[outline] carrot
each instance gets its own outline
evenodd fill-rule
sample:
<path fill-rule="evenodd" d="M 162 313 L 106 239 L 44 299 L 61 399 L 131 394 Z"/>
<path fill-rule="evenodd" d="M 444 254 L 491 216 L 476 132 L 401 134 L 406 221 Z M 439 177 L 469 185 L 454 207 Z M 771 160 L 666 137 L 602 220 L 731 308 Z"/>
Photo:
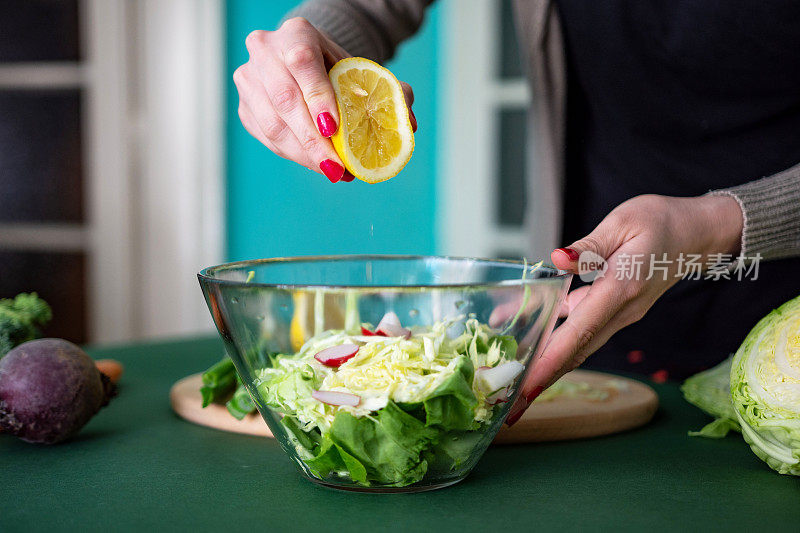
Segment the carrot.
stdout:
<path fill-rule="evenodd" d="M 95 361 L 96 366 L 100 372 L 104 374 L 114 383 L 118 382 L 123 372 L 124 368 L 118 361 L 110 359 L 103 359 Z"/>

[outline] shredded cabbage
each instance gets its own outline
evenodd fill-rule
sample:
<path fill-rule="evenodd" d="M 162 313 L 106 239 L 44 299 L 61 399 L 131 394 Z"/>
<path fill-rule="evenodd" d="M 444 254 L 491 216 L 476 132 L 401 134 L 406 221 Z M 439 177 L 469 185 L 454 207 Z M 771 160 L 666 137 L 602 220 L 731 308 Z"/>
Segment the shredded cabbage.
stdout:
<path fill-rule="evenodd" d="M 415 329 L 411 338 L 355 335 L 343 330 L 329 330 L 309 339 L 297 354 L 276 356 L 273 367 L 262 369 L 258 374 L 257 385 L 267 403 L 283 412 L 297 418 L 305 431 L 316 427 L 323 431 L 329 429 L 338 413 L 344 411 L 356 417 L 367 416 L 385 407 L 390 401 L 407 404 L 423 402 L 456 371 L 461 358 L 468 357 L 473 369 L 495 366 L 506 358 L 513 359 L 516 355 L 516 343 L 512 337 L 494 334 L 490 328 L 474 319 L 467 319 L 462 332 L 453 338 L 447 336 L 455 322 L 440 322 L 424 330 Z M 329 368 L 315 359 L 314 355 L 327 348 L 343 344 L 360 345 L 357 354 L 337 368 Z M 361 401 L 356 407 L 327 405 L 311 397 L 312 390 L 343 392 L 358 395 Z M 484 401 L 493 391 L 483 390 L 477 382 L 473 382 L 473 393 L 478 401 L 473 417 L 476 422 L 484 422 L 492 416 L 494 406 Z"/>

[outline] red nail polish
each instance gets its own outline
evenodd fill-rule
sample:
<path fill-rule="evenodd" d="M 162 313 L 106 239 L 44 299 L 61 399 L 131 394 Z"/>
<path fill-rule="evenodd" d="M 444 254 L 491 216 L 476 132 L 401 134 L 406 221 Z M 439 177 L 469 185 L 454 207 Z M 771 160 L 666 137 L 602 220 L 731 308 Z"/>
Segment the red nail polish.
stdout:
<path fill-rule="evenodd" d="M 337 129 L 337 125 L 331 114 L 328 112 L 323 112 L 318 115 L 317 120 L 318 128 L 321 134 L 325 137 L 330 137 L 335 133 Z"/>
<path fill-rule="evenodd" d="M 531 403 L 543 392 L 544 388 L 543 386 L 536 386 L 526 397 L 527 403 Z"/>
<path fill-rule="evenodd" d="M 342 179 L 344 172 L 344 168 L 340 165 L 331 159 L 327 159 L 322 161 L 319 166 L 324 175 L 333 183 L 336 183 Z"/>
<path fill-rule="evenodd" d="M 555 251 L 561 252 L 567 256 L 569 260 L 574 262 L 579 260 L 579 256 L 578 252 L 573 249 L 569 248 L 557 248 Z"/>
<path fill-rule="evenodd" d="M 355 178 L 346 168 L 341 179 L 341 181 L 346 182 L 352 182 Z"/>
<path fill-rule="evenodd" d="M 505 423 L 509 428 L 516 423 L 521 417 L 527 407 L 526 405 L 524 408 L 520 408 L 515 411 L 510 413 L 508 417 L 506 418 Z"/>

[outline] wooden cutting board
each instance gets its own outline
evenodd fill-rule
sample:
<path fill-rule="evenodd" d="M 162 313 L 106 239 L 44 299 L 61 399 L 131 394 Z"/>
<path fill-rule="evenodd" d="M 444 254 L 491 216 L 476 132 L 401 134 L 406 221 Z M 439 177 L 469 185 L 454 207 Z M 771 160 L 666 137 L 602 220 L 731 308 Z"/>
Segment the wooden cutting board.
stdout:
<path fill-rule="evenodd" d="M 549 401 L 536 401 L 512 428 L 503 426 L 495 439 L 495 443 L 541 442 L 585 438 L 611 434 L 639 427 L 650 421 L 658 406 L 658 397 L 651 387 L 634 380 L 593 371 L 575 370 L 562 379 L 570 382 L 587 384 L 590 388 L 602 390 L 601 399 L 578 395 L 559 396 Z M 202 384 L 200 373 L 179 380 L 172 388 L 170 394 L 172 408 L 179 416 L 193 423 L 226 431 L 251 435 L 273 437 L 260 415 L 253 414 L 240 421 L 230 415 L 224 405 L 213 404 L 203 410 L 201 396 L 199 391 Z"/>

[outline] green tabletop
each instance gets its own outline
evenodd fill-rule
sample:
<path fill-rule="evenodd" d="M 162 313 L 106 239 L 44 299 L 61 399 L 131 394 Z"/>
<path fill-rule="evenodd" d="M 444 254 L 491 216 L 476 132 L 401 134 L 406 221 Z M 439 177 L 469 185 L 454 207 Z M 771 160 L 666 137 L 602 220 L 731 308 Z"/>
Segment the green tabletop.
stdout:
<path fill-rule="evenodd" d="M 208 338 L 90 350 L 93 357 L 119 359 L 126 367 L 118 397 L 72 441 L 51 447 L 33 446 L 0 434 L 0 531 L 106 530 L 162 530 L 363 531 L 496 531 L 645 529 L 736 530 L 798 530 L 800 522 L 800 479 L 778 475 L 761 463 L 737 435 L 719 441 L 687 437 L 687 430 L 702 427 L 707 418 L 682 400 L 676 384 L 655 385 L 662 405 L 653 422 L 639 430 L 613 436 L 573 442 L 491 447 L 471 475 L 463 482 L 447 489 L 419 494 L 377 495 L 339 492 L 321 488 L 303 480 L 274 440 L 230 434 L 193 425 L 172 415 L 167 394 L 173 381 L 205 368 L 222 354 L 221 342 Z"/>

